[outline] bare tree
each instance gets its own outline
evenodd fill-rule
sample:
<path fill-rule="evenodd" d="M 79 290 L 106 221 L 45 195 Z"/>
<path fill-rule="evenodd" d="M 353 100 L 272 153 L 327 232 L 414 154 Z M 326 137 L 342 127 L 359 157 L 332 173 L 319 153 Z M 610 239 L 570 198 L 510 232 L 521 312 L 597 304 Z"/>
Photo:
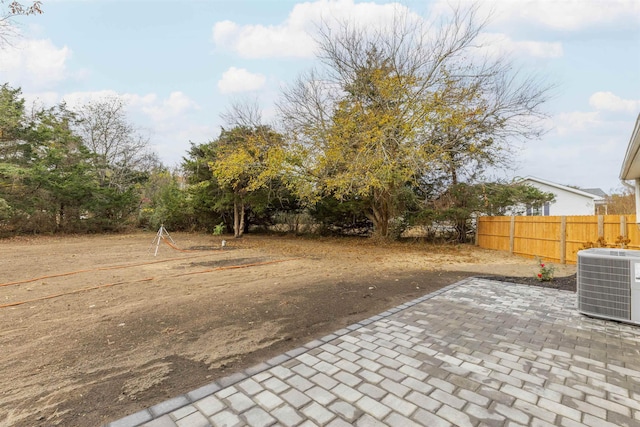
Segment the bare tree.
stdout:
<path fill-rule="evenodd" d="M 150 150 L 148 138 L 140 133 L 138 129 L 128 120 L 124 101 L 118 97 L 111 97 L 96 101 L 92 101 L 76 109 L 78 120 L 77 130 L 87 148 L 94 154 L 94 164 L 103 186 L 115 187 L 120 190 L 127 188 L 137 177 L 140 172 L 148 172 L 159 163 L 157 155 Z"/>
<path fill-rule="evenodd" d="M 551 88 L 536 77 L 526 77 L 513 71 L 513 65 L 505 58 L 491 59 L 481 54 L 478 38 L 487 21 L 479 19 L 476 6 L 468 9 L 454 8 L 447 20 L 436 23 L 405 12 L 398 12 L 387 27 L 360 28 L 347 21 L 337 25 L 321 24 L 317 38 L 320 67 L 303 75 L 285 90 L 278 105 L 287 134 L 299 152 L 303 194 L 310 198 L 330 195 L 338 198 L 357 197 L 370 202 L 369 218 L 373 221 L 377 236 L 388 238 L 389 221 L 402 214 L 402 198 L 407 186 L 414 186 L 426 176 L 447 171 L 453 178 L 464 166 L 500 162 L 512 137 L 530 138 L 542 134 L 542 106 Z"/>
<path fill-rule="evenodd" d="M 226 126 L 231 128 L 236 127 L 258 127 L 264 125 L 261 110 L 257 100 L 251 101 L 247 99 L 233 101 L 228 108 L 220 116 L 223 120 Z"/>

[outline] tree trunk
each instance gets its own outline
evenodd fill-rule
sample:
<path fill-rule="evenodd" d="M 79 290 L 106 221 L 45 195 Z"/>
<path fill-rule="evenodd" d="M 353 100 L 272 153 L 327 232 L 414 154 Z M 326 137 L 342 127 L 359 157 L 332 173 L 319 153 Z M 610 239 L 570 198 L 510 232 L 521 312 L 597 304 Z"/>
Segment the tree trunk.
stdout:
<path fill-rule="evenodd" d="M 466 243 L 467 241 L 467 230 L 468 232 L 467 222 L 464 218 L 460 220 L 456 220 L 456 224 L 455 227 L 457 234 L 457 243 Z"/>
<path fill-rule="evenodd" d="M 369 219 L 373 222 L 374 228 L 374 237 L 384 240 L 389 239 L 389 223 L 391 214 L 390 211 L 390 204 L 388 199 L 384 194 L 380 194 L 375 190 L 373 199 L 371 203 L 371 215 L 368 215 Z"/>
<path fill-rule="evenodd" d="M 240 197 L 236 196 L 234 199 L 234 238 L 241 238 L 244 232 L 245 214 L 244 203 Z"/>
<path fill-rule="evenodd" d="M 242 237 L 245 231 L 245 207 L 244 202 L 241 202 L 240 207 L 240 216 L 239 231 L 239 235 L 236 237 Z"/>
<path fill-rule="evenodd" d="M 56 215 L 56 230 L 59 231 L 63 229 L 64 228 L 65 220 L 65 207 L 63 203 L 61 203 L 59 207 L 58 215 Z"/>

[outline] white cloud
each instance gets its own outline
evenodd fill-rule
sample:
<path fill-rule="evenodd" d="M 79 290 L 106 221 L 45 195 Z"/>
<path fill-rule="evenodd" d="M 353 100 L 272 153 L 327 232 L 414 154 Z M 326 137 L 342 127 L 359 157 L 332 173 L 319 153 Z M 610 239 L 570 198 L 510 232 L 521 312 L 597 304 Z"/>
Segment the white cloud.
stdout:
<path fill-rule="evenodd" d="M 242 68 L 231 67 L 223 73 L 222 78 L 218 83 L 218 87 L 221 92 L 225 94 L 232 93 L 254 91 L 262 88 L 266 81 L 266 77 L 261 74 L 254 74 Z"/>
<path fill-rule="evenodd" d="M 66 103 L 69 108 L 77 108 L 87 103 L 110 98 L 119 98 L 123 100 L 128 110 L 135 113 L 142 113 L 154 121 L 164 121 L 173 118 L 177 118 L 183 115 L 190 110 L 199 108 L 197 104 L 181 91 L 174 91 L 166 99 L 160 99 L 156 93 L 149 93 L 144 95 L 129 93 L 119 93 L 113 90 L 102 90 L 100 91 L 74 92 L 62 95 L 55 92 L 39 92 L 25 93 L 24 98 L 28 103 L 35 102 L 40 102 L 47 106 L 51 106 L 63 101 Z"/>
<path fill-rule="evenodd" d="M 372 2 L 356 3 L 352 0 L 318 0 L 296 4 L 285 21 L 276 25 L 241 25 L 228 20 L 217 22 L 213 28 L 213 40 L 217 47 L 232 51 L 245 58 L 287 57 L 308 58 L 313 57 L 315 48 L 314 35 L 320 22 L 331 27 L 341 22 L 348 21 L 364 28 L 369 28 L 392 25 L 394 17 L 405 13 L 409 20 L 419 21 L 423 19 L 407 7 L 398 3 L 377 4 Z M 517 26 L 536 24 L 556 29 L 571 30 L 620 21 L 629 22 L 640 15 L 640 2 L 628 0 L 590 1 L 525 0 L 517 1 L 487 0 L 480 3 L 470 0 L 461 0 L 463 9 L 475 4 L 480 6 L 479 18 L 491 15 L 491 25 L 507 22 Z M 504 33 L 481 33 L 480 41 L 488 45 L 485 51 L 492 55 L 507 52 L 534 58 L 558 58 L 564 55 L 561 42 L 530 40 L 515 40 Z M 438 26 L 438 19 L 451 14 L 450 0 L 440 0 L 431 7 L 433 25 Z"/>
<path fill-rule="evenodd" d="M 558 114 L 554 117 L 553 121 L 555 125 L 557 133 L 560 135 L 565 135 L 576 132 L 586 130 L 593 127 L 599 126 L 601 123 L 600 117 L 598 112 L 567 112 Z"/>
<path fill-rule="evenodd" d="M 559 183 L 587 187 L 600 187 L 606 191 L 619 186 L 618 176 L 630 135 L 636 119 L 608 118 L 598 112 L 566 112 L 553 117 L 558 133 L 548 133 L 543 140 L 527 145 L 520 158 L 518 175 L 533 175 Z"/>
<path fill-rule="evenodd" d="M 142 107 L 142 111 L 146 114 L 153 120 L 157 122 L 167 120 L 173 117 L 178 117 L 191 109 L 198 108 L 197 104 L 183 93 L 179 91 L 175 91 L 170 94 L 169 98 L 165 99 L 159 104 L 152 103 L 151 105 L 145 103 Z"/>
<path fill-rule="evenodd" d="M 157 151 L 162 161 L 168 165 L 177 165 L 189 146 L 189 141 L 200 142 L 205 142 L 215 135 L 213 127 L 209 126 L 196 124 L 189 113 L 200 107 L 183 92 L 175 91 L 165 98 L 161 98 L 155 93 L 142 94 L 128 93 L 121 93 L 111 90 L 75 92 L 62 95 L 55 92 L 43 92 L 25 93 L 24 98 L 29 104 L 36 101 L 36 105 L 49 106 L 65 101 L 70 109 L 77 108 L 88 102 L 101 100 L 106 98 L 119 97 L 126 103 L 127 117 L 133 123 L 144 133 L 149 135 L 152 148 Z"/>
<path fill-rule="evenodd" d="M 237 24 L 229 20 L 225 20 L 216 23 L 213 28 L 213 39 L 216 44 L 220 45 L 235 44 L 234 39 L 237 35 L 240 30 Z"/>
<path fill-rule="evenodd" d="M 0 76 L 2 80 L 9 81 L 16 86 L 27 86 L 35 88 L 47 87 L 62 80 L 67 77 L 66 62 L 72 55 L 71 50 L 66 46 L 59 48 L 54 45 L 51 40 L 46 39 L 28 40 L 22 39 L 11 45 L 4 45 L 0 51 Z"/>
<path fill-rule="evenodd" d="M 640 18 L 640 3 L 636 0 L 520 0 L 516 1 L 498 0 L 484 0 L 480 2 L 472 0 L 462 0 L 461 4 L 466 7 L 472 4 L 478 4 L 483 15 L 491 15 L 492 24 L 508 23 L 514 25 L 529 24 L 538 24 L 554 30 L 573 31 L 605 25 L 638 25 Z M 440 0 L 434 7 L 435 10 L 443 10 L 450 9 L 450 0 Z"/>
<path fill-rule="evenodd" d="M 25 100 L 26 107 L 30 109 L 32 105 L 37 109 L 41 107 L 47 108 L 56 104 L 60 101 L 59 93 L 52 91 L 45 91 L 43 92 L 29 92 L 21 94 Z"/>
<path fill-rule="evenodd" d="M 190 110 L 199 108 L 197 104 L 186 95 L 179 91 L 175 91 L 170 94 L 168 98 L 160 99 L 156 93 L 149 93 L 144 95 L 129 93 L 122 94 L 112 90 L 100 90 L 102 91 L 80 92 L 75 92 L 59 96 L 51 92 L 46 93 L 46 100 L 48 105 L 52 105 L 56 103 L 64 100 L 70 108 L 77 108 L 89 102 L 98 101 L 102 99 L 118 97 L 125 102 L 127 111 L 134 116 L 141 116 L 154 123 L 154 127 L 161 125 L 173 125 L 173 122 L 182 118 Z M 32 98 L 39 97 L 44 100 L 40 94 L 34 94 L 29 96 Z"/>
<path fill-rule="evenodd" d="M 640 3 L 635 0 L 577 1 L 538 0 L 536 1 L 529 1 L 522 4 L 511 3 L 510 7 L 524 20 L 533 20 L 554 29 L 563 30 L 578 30 L 596 25 L 623 22 L 630 19 L 638 21 L 638 17 L 640 13 Z M 509 2 L 501 2 L 501 4 L 509 4 Z"/>
<path fill-rule="evenodd" d="M 122 94 L 112 90 L 102 90 L 100 91 L 76 92 L 69 93 L 61 96 L 61 100 L 65 101 L 69 107 L 74 108 L 90 102 L 99 101 L 103 99 L 117 97 L 122 99 L 126 103 L 127 107 L 134 108 L 142 108 L 146 106 L 151 106 L 157 101 L 157 95 L 152 93 L 146 95 L 142 95 L 127 93 Z"/>
<path fill-rule="evenodd" d="M 237 52 L 240 56 L 250 58 L 279 57 L 310 57 L 313 52 L 313 41 L 304 28 L 296 27 L 285 24 L 277 26 L 247 25 L 241 27 L 231 21 L 222 21 L 214 25 L 213 32 L 213 39 L 216 45 L 225 49 Z"/>
<path fill-rule="evenodd" d="M 80 92 L 74 92 L 66 94 L 60 96 L 60 100 L 66 102 L 67 106 L 71 108 L 75 108 L 87 103 L 107 98 L 116 97 L 120 95 L 117 92 L 112 90 L 100 90 L 102 91 Z"/>
<path fill-rule="evenodd" d="M 313 56 L 315 45 L 312 35 L 322 21 L 335 24 L 347 20 L 351 21 L 364 28 L 386 24 L 391 24 L 395 11 L 402 10 L 408 12 L 407 8 L 398 3 L 378 4 L 372 2 L 355 4 L 353 0 L 317 0 L 317 1 L 296 4 L 285 21 L 278 25 L 246 25 L 242 26 L 230 21 L 221 21 L 216 23 L 213 28 L 213 40 L 218 47 L 233 51 L 245 58 L 288 57 L 308 58 Z M 408 13 L 411 18 L 418 15 Z"/>
<path fill-rule="evenodd" d="M 595 92 L 589 99 L 589 105 L 598 110 L 618 112 L 640 113 L 640 100 L 625 100 L 616 95 L 611 92 Z"/>
<path fill-rule="evenodd" d="M 481 33 L 478 37 L 478 44 L 482 45 L 482 50 L 492 56 L 499 56 L 505 53 L 528 57 L 541 58 L 558 58 L 563 56 L 563 48 L 560 42 L 519 41 L 511 39 L 508 35 L 499 33 Z"/>
<path fill-rule="evenodd" d="M 159 155 L 165 165 L 172 166 L 178 165 L 189 149 L 189 141 L 200 144 L 212 140 L 218 133 L 213 126 L 199 125 L 192 122 L 182 122 L 178 125 L 165 125 L 154 128 L 151 137 L 151 143 L 153 148 Z"/>

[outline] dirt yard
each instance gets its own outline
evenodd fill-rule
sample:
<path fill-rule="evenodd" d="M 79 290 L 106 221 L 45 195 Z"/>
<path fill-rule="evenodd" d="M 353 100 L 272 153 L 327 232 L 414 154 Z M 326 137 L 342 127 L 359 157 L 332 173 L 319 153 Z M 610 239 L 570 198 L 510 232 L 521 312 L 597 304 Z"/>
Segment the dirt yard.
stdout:
<path fill-rule="evenodd" d="M 535 261 L 467 246 L 437 246 L 414 243 L 376 245 L 367 240 L 250 236 L 238 240 L 228 239 L 227 247 L 220 249 L 222 238 L 198 234 L 170 234 L 182 252 L 163 244 L 154 258 L 153 233 L 130 235 L 16 238 L 0 242 L 0 426 L 94 426 L 106 423 L 201 386 L 358 321 L 472 275 L 532 276 L 537 272 Z M 556 276 L 575 274 L 575 266 L 557 268 Z"/>

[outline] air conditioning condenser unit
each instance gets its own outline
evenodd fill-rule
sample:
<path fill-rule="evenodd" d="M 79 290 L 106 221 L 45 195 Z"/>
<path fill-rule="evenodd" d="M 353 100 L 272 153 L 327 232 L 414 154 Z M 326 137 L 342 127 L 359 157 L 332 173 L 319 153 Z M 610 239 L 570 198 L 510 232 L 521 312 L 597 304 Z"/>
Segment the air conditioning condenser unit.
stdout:
<path fill-rule="evenodd" d="M 578 311 L 583 314 L 595 317 L 632 323 L 640 325 L 640 250 L 593 248 L 577 252 L 577 287 Z"/>

